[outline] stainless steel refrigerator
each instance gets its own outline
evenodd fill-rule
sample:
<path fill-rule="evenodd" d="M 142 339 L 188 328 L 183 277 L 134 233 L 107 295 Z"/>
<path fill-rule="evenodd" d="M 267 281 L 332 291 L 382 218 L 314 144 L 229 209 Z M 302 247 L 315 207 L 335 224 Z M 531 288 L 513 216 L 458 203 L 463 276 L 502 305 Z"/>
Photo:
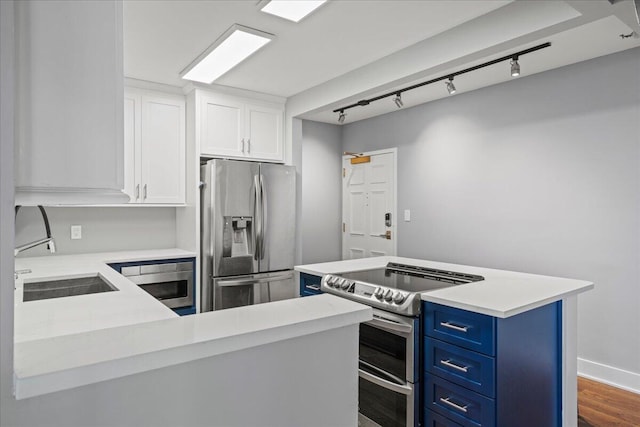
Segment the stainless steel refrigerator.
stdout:
<path fill-rule="evenodd" d="M 201 312 L 209 311 L 292 298 L 297 296 L 293 270 L 295 237 L 295 196 L 296 176 L 295 167 L 275 164 L 214 159 L 201 166 L 201 260 L 202 264 L 201 287 Z"/>

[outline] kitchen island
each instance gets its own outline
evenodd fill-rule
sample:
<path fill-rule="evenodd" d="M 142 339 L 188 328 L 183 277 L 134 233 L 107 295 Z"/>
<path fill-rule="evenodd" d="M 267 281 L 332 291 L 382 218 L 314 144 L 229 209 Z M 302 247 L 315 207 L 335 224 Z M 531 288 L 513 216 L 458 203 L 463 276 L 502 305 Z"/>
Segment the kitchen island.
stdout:
<path fill-rule="evenodd" d="M 32 270 L 18 275 L 15 294 L 15 326 L 14 393 L 17 401 L 7 418 L 15 425 L 134 425 L 138 426 L 181 425 L 219 425 L 232 426 L 265 425 L 292 426 L 355 425 L 357 413 L 357 345 L 358 323 L 372 319 L 369 307 L 329 295 L 282 301 L 181 317 L 108 267 L 107 263 L 120 261 L 184 257 L 190 254 L 179 250 L 130 253 L 22 258 L 16 260 L 16 270 Z M 24 283 L 56 278 L 84 277 L 98 274 L 119 291 L 27 302 L 22 301 Z"/>
<path fill-rule="evenodd" d="M 577 340 L 577 295 L 594 287 L 592 282 L 397 257 L 377 257 L 307 265 L 295 267 L 301 278 L 301 293 L 310 292 L 302 287 L 324 275 L 384 268 L 389 262 L 439 270 L 482 276 L 483 280 L 423 292 L 420 296 L 422 301 L 420 354 L 416 362 L 422 365 L 420 381 L 424 396 L 419 412 L 429 426 L 439 423 L 446 425 L 516 425 L 512 418 L 526 417 L 527 411 L 549 414 L 545 425 L 561 425 L 568 427 L 577 425 Z M 474 372 L 482 372 L 483 378 L 467 378 Z M 468 332 L 479 334 L 472 340 L 464 337 Z M 523 390 L 520 397 L 515 389 Z"/>

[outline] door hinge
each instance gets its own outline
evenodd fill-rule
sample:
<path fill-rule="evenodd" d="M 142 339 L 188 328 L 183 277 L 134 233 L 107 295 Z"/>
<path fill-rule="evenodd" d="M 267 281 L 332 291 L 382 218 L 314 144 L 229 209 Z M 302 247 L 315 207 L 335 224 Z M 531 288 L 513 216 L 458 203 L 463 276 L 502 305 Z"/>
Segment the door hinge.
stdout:
<path fill-rule="evenodd" d="M 345 232 L 346 226 L 344 222 L 342 225 L 342 231 Z"/>
<path fill-rule="evenodd" d="M 346 175 L 346 168 L 343 168 L 343 175 L 342 173 L 343 177 L 343 179 Z"/>

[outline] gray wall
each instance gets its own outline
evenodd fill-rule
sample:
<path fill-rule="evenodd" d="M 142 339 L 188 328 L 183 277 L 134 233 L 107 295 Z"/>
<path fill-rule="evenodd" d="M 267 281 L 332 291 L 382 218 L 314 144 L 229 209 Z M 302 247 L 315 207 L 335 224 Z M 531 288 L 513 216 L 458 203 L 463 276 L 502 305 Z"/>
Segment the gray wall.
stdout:
<path fill-rule="evenodd" d="M 14 291 L 13 274 L 14 267 L 13 250 L 13 229 L 14 181 L 13 176 L 14 160 L 14 127 L 15 65 L 14 32 L 14 1 L 0 1 L 0 186 L 0 425 L 8 426 L 5 413 L 8 406 L 12 404 L 13 360 Z"/>
<path fill-rule="evenodd" d="M 309 121 L 302 121 L 302 201 L 301 208 L 302 264 L 341 260 L 341 224 L 342 220 L 341 201 L 341 163 L 342 149 L 341 126 Z"/>
<path fill-rule="evenodd" d="M 579 297 L 578 353 L 582 361 L 580 369 L 615 379 L 618 373 L 637 388 L 640 382 L 640 174 L 640 52 L 637 48 L 445 99 L 343 126 L 343 150 L 359 152 L 398 146 L 398 210 L 412 209 L 411 222 L 398 223 L 398 255 L 403 256 L 589 280 L 596 282 L 596 289 Z"/>
<path fill-rule="evenodd" d="M 56 246 L 57 254 L 70 254 L 130 250 L 176 248 L 176 208 L 171 207 L 161 208 L 131 207 L 45 207 Z M 22 207 L 16 218 L 15 243 L 19 245 L 36 240 L 45 236 L 45 230 L 38 207 Z M 44 245 L 22 252 L 19 256 L 26 257 L 50 254 Z M 82 240 L 70 240 L 70 225 L 82 225 Z"/>
<path fill-rule="evenodd" d="M 98 383 L 26 399 L 3 401 L 1 425 L 5 427 L 89 427 L 93 426 L 134 427 L 300 427 L 355 426 L 357 422 L 357 381 L 358 324 L 268 344 Z"/>

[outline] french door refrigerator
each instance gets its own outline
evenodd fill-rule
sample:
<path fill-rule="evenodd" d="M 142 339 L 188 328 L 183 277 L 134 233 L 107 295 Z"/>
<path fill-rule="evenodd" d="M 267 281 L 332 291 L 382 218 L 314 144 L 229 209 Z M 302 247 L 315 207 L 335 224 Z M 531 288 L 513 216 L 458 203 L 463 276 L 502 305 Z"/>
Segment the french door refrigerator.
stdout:
<path fill-rule="evenodd" d="M 201 166 L 201 259 L 202 263 L 201 288 L 201 311 L 203 312 L 292 298 L 297 296 L 293 270 L 295 237 L 295 197 L 296 175 L 294 167 L 274 164 L 215 159 Z"/>

